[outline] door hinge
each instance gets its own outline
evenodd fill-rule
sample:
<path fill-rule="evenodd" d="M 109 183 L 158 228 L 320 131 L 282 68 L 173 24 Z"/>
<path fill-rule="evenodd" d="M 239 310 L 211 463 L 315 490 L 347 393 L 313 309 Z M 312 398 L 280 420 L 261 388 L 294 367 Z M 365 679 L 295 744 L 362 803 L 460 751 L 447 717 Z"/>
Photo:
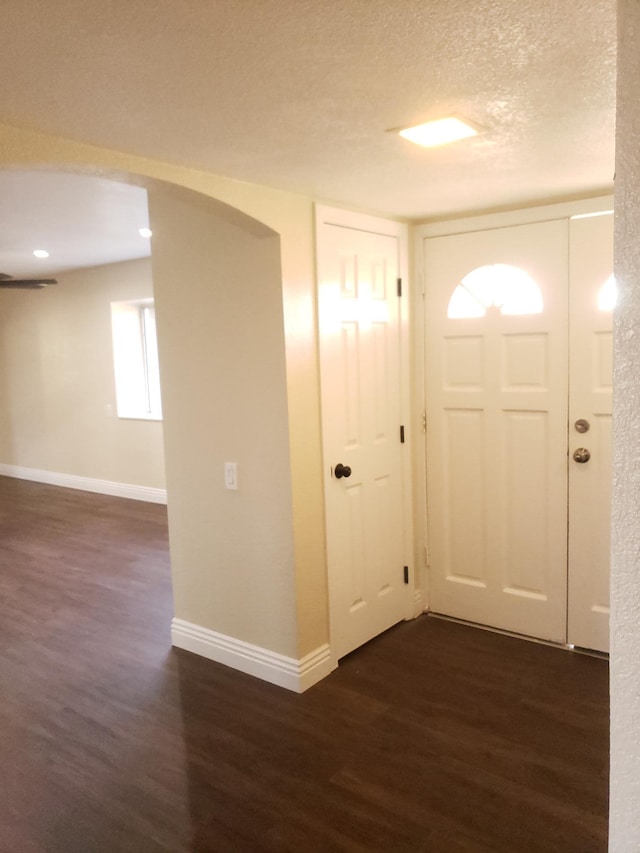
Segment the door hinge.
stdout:
<path fill-rule="evenodd" d="M 405 443 L 405 429 L 404 425 L 400 425 L 400 441 L 401 443 Z"/>
<path fill-rule="evenodd" d="M 423 412 L 422 417 L 422 430 L 425 435 L 427 431 L 427 417 L 426 412 Z"/>
<path fill-rule="evenodd" d="M 409 569 L 408 565 L 403 567 L 404 577 L 404 583 L 407 584 L 409 583 Z"/>
<path fill-rule="evenodd" d="M 398 277 L 397 280 L 397 296 L 400 297 L 402 296 L 402 278 Z"/>

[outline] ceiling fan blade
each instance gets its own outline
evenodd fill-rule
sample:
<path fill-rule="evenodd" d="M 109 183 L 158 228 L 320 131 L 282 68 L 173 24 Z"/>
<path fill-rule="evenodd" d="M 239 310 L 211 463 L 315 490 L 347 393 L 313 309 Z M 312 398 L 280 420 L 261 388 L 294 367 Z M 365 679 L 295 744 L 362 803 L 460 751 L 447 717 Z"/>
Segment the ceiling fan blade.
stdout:
<path fill-rule="evenodd" d="M 0 274 L 0 288 L 9 289 L 40 289 L 46 286 L 57 284 L 57 280 L 52 278 L 19 279 L 13 278 L 4 274 Z"/>

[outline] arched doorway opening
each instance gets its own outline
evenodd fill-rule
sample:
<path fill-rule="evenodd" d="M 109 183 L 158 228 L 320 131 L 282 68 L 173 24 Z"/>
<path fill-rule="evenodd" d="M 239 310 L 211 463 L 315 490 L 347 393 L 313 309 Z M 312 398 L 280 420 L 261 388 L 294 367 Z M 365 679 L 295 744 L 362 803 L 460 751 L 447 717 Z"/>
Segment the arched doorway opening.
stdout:
<path fill-rule="evenodd" d="M 175 612 L 174 642 L 215 657 L 231 639 L 241 646 L 275 649 L 275 657 L 297 658 L 296 615 L 290 457 L 280 241 L 276 232 L 239 210 L 202 194 L 160 181 L 111 172 L 107 177 L 147 188 L 153 241 L 152 262 L 163 395 L 164 435 Z M 238 489 L 227 489 L 224 463 L 235 463 Z"/>

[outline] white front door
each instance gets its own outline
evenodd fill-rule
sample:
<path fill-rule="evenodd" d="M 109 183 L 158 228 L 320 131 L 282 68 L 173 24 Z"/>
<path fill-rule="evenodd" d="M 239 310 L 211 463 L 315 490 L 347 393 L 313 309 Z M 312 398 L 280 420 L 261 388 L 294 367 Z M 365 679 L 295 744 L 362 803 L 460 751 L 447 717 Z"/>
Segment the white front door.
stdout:
<path fill-rule="evenodd" d="M 434 612 L 560 642 L 566 636 L 567 470 L 566 439 L 567 411 L 567 221 L 556 221 L 428 239 L 425 246 L 428 518 L 430 557 L 430 606 Z M 509 286 L 504 277 L 515 274 L 514 297 L 504 295 Z"/>
<path fill-rule="evenodd" d="M 598 307 L 598 298 L 612 270 L 611 217 L 567 219 L 432 238 L 425 241 L 427 425 L 427 466 L 430 560 L 430 606 L 433 611 L 535 637 L 601 650 L 608 649 L 609 507 L 611 468 L 611 312 Z M 532 284 L 516 271 L 524 271 L 539 290 L 538 298 Z"/>
<path fill-rule="evenodd" d="M 612 310 L 615 299 L 615 287 L 611 276 L 613 265 L 613 238 L 612 215 L 575 219 L 570 222 L 570 365 L 569 458 L 569 504 L 568 617 L 567 640 L 572 645 L 603 651 L 609 651 L 609 590 L 610 508 L 612 473 Z"/>
<path fill-rule="evenodd" d="M 404 518 L 404 445 L 401 440 L 402 404 L 401 314 L 398 287 L 402 226 L 371 219 L 360 219 L 370 230 L 343 224 L 352 218 L 326 208 L 318 208 L 318 277 L 325 490 L 332 651 L 338 659 L 407 616 L 407 599 Z"/>

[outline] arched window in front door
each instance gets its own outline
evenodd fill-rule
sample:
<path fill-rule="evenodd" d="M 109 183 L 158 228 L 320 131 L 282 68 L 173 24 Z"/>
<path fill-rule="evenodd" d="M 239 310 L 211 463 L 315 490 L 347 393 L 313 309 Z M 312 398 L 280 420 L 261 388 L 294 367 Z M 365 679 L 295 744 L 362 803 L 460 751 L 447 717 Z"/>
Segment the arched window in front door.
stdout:
<path fill-rule="evenodd" d="M 468 273 L 456 287 L 449 301 L 447 316 L 452 319 L 476 318 L 485 316 L 488 308 L 497 307 L 502 315 L 526 315 L 543 313 L 543 298 L 539 287 L 530 275 L 520 268 L 505 264 L 493 264 L 479 267 Z"/>

